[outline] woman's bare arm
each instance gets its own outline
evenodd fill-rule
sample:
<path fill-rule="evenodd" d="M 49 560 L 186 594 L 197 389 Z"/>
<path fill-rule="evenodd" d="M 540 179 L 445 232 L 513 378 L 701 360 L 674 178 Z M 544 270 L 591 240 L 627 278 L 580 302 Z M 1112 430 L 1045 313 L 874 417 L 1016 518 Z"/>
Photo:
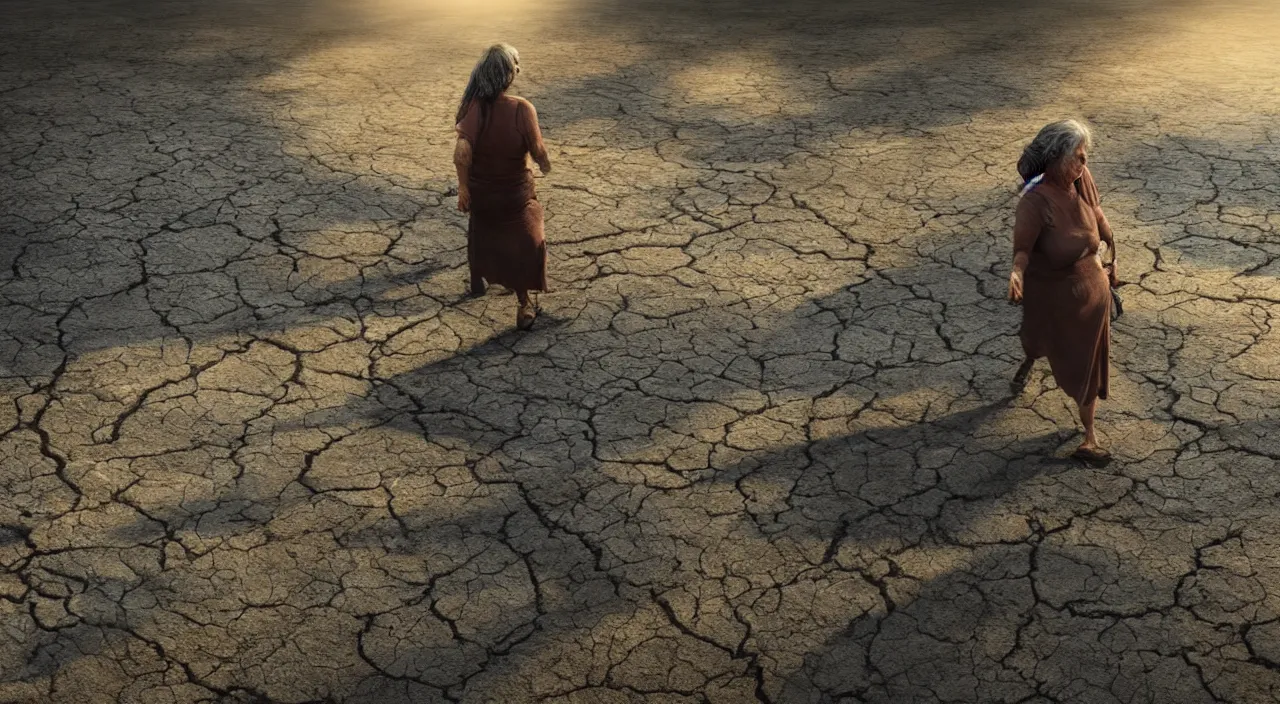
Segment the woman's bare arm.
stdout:
<path fill-rule="evenodd" d="M 527 146 L 529 154 L 539 166 L 542 173 L 547 175 L 551 170 L 551 163 L 541 133 L 536 110 L 531 103 L 526 103 L 528 110 L 527 138 L 528 142 Z"/>
<path fill-rule="evenodd" d="M 472 148 L 470 142 L 460 136 L 456 142 L 453 160 L 456 168 L 458 180 L 458 209 L 463 212 L 469 212 L 470 198 L 468 182 L 470 169 L 473 158 Z"/>
<path fill-rule="evenodd" d="M 1116 253 L 1114 238 L 1109 222 L 1100 206 L 1094 206 L 1094 212 L 1101 240 L 1106 243 L 1108 247 L 1112 252 L 1113 258 Z"/>
<path fill-rule="evenodd" d="M 1023 289 L 1023 275 L 1028 265 L 1030 253 L 1034 248 L 1043 225 L 1042 213 L 1036 202 L 1032 200 L 1030 194 L 1020 200 L 1016 209 L 1014 229 L 1014 252 L 1013 269 L 1010 275 L 1008 297 L 1010 301 L 1017 302 L 1022 301 Z"/>
<path fill-rule="evenodd" d="M 1118 255 L 1113 233 L 1107 220 L 1100 206 L 1094 206 L 1094 210 L 1100 238 L 1109 247 L 1111 259 L 1108 274 L 1109 283 L 1115 288 L 1120 283 L 1117 259 Z"/>
<path fill-rule="evenodd" d="M 544 175 L 550 173 L 552 167 L 545 146 L 540 145 L 540 150 L 530 153 L 534 160 L 539 166 L 540 170 Z"/>

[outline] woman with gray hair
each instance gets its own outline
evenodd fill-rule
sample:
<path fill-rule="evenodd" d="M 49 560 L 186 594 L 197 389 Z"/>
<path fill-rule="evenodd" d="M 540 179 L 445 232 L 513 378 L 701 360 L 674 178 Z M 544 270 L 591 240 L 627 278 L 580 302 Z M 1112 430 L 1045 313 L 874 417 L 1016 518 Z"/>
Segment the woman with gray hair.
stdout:
<path fill-rule="evenodd" d="M 547 260 L 543 226 L 543 210 L 537 198 L 526 154 L 537 162 L 543 174 L 550 173 L 551 165 L 540 132 L 536 111 L 530 101 L 506 94 L 520 70 L 518 52 L 509 45 L 499 44 L 489 47 L 473 69 L 456 114 L 457 139 L 454 158 L 459 182 L 458 209 L 470 215 L 467 235 L 471 295 L 483 295 L 486 281 L 515 291 L 518 302 L 516 325 L 524 331 L 532 327 L 536 312 L 528 292 L 547 290 L 546 264 Z"/>
<path fill-rule="evenodd" d="M 1111 455 L 1098 445 L 1094 425 L 1096 400 L 1108 398 L 1111 286 L 1116 280 L 1113 266 L 1109 279 L 1098 254 L 1100 243 L 1106 241 L 1114 262 L 1115 244 L 1110 227 L 1101 209 L 1098 190 L 1086 165 L 1092 137 L 1087 127 L 1073 119 L 1047 124 L 1025 149 L 1016 166 L 1025 183 L 1016 211 L 1014 230 L 1014 260 L 1008 288 L 1009 300 L 1022 303 L 1021 343 L 1027 357 L 1014 376 L 1013 391 L 1020 392 L 1036 358 L 1047 357 L 1058 386 L 1076 401 L 1085 437 L 1073 456 L 1088 461 L 1105 462 Z"/>

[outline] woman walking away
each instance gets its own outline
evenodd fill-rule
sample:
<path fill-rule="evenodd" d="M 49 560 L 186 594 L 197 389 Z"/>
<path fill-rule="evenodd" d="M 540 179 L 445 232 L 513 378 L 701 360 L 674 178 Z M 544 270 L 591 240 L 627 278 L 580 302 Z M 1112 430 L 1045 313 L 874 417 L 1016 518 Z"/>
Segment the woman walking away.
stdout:
<path fill-rule="evenodd" d="M 1026 358 L 1014 377 L 1013 389 L 1020 392 L 1035 359 L 1047 356 L 1057 385 L 1077 403 L 1085 438 L 1073 456 L 1091 462 L 1105 462 L 1111 455 L 1098 445 L 1094 422 L 1097 400 L 1108 398 L 1111 284 L 1115 276 L 1113 267 L 1110 282 L 1098 255 L 1100 241 L 1106 241 L 1114 262 L 1115 247 L 1111 229 L 1100 207 L 1098 190 L 1086 165 L 1091 138 L 1088 128 L 1073 119 L 1047 124 L 1024 151 L 1016 167 L 1026 183 L 1016 209 L 1013 270 L 1009 278 L 1008 295 L 1012 302 L 1022 302 L 1021 340 Z"/>
<path fill-rule="evenodd" d="M 459 181 L 458 210 L 470 214 L 467 237 L 471 295 L 483 295 L 486 282 L 514 290 L 518 299 L 517 328 L 526 330 L 532 327 L 536 313 L 528 292 L 547 290 L 546 266 L 547 260 L 543 226 L 543 209 L 536 196 L 532 174 L 525 157 L 530 154 L 545 175 L 552 168 L 543 143 L 535 109 L 528 100 L 506 94 L 520 70 L 518 52 L 507 44 L 498 44 L 487 49 L 473 70 L 456 114 L 458 136 L 454 159 Z"/>

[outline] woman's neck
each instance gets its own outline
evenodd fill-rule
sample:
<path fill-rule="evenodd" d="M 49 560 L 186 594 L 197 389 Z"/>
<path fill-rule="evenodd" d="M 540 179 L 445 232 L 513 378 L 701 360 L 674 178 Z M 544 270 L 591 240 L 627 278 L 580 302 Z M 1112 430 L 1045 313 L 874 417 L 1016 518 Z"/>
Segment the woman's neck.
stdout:
<path fill-rule="evenodd" d="M 1055 169 L 1045 174 L 1044 180 L 1050 184 L 1064 190 L 1068 191 L 1073 190 L 1074 183 L 1074 179 L 1069 180 L 1067 175 L 1062 172 Z"/>

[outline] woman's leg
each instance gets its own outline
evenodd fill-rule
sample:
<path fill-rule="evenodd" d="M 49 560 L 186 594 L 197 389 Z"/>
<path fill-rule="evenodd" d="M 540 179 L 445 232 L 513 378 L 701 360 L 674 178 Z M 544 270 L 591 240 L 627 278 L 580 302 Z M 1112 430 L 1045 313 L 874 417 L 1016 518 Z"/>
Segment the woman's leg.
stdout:
<path fill-rule="evenodd" d="M 1079 449 L 1084 450 L 1094 450 L 1098 449 L 1097 440 L 1095 432 L 1095 415 L 1097 400 L 1096 398 L 1084 404 L 1078 404 L 1078 408 L 1081 421 L 1084 427 L 1085 435 L 1084 440 Z"/>
<path fill-rule="evenodd" d="M 528 291 L 524 289 L 517 289 L 516 292 L 518 302 L 517 321 L 517 327 L 522 330 L 527 330 L 531 328 L 536 314 L 531 302 Z"/>
<path fill-rule="evenodd" d="M 477 271 L 476 264 L 475 240 L 469 230 L 467 239 L 468 249 L 468 269 L 470 278 L 469 293 L 473 296 L 480 296 L 484 295 L 486 288 L 484 281 Z"/>

